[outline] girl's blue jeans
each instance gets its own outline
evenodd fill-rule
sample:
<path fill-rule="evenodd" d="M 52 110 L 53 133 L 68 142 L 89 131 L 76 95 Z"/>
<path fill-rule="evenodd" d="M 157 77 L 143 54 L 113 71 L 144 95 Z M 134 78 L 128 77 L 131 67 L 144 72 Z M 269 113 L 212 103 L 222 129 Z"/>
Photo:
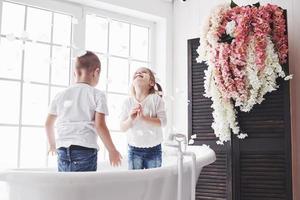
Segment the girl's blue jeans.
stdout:
<path fill-rule="evenodd" d="M 97 149 L 87 148 L 84 147 L 71 145 L 71 146 L 67 148 L 63 147 L 57 149 L 58 158 L 58 171 L 61 172 L 65 172 L 86 171 L 96 171 L 97 169 Z"/>
<path fill-rule="evenodd" d="M 132 146 L 129 145 L 128 154 L 128 168 L 131 169 L 143 169 L 156 168 L 161 166 L 162 160 L 162 154 L 161 145 L 159 145 L 149 148 L 140 148 Z"/>

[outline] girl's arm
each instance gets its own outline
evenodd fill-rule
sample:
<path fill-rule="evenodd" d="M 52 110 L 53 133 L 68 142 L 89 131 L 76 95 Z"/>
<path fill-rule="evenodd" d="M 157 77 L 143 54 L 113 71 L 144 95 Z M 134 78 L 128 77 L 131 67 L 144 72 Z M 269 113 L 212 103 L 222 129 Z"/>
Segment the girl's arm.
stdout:
<path fill-rule="evenodd" d="M 141 119 L 147 123 L 148 123 L 155 126 L 159 127 L 163 124 L 161 124 L 161 120 L 160 119 L 155 117 L 154 119 L 154 117 L 142 116 L 141 115 Z"/>
<path fill-rule="evenodd" d="M 137 106 L 133 108 L 130 112 L 129 116 L 125 120 L 121 121 L 120 126 L 121 131 L 125 132 L 126 131 L 133 126 L 133 123 L 137 117 L 140 106 L 138 104 Z"/>
<path fill-rule="evenodd" d="M 121 158 L 122 158 L 120 154 L 116 149 L 114 144 L 113 143 L 108 129 L 106 125 L 105 119 L 105 115 L 102 113 L 95 112 L 95 127 L 98 134 L 105 146 L 109 153 L 110 161 L 111 165 L 116 166 L 120 165 L 121 163 Z"/>
<path fill-rule="evenodd" d="M 48 141 L 49 145 L 49 149 L 48 153 L 54 154 L 56 150 L 55 137 L 54 127 L 55 121 L 57 116 L 55 115 L 48 114 L 45 124 L 45 127 Z"/>
<path fill-rule="evenodd" d="M 133 123 L 133 121 L 129 116 L 126 120 L 122 121 L 121 120 L 120 126 L 120 130 L 123 132 L 125 132 L 132 127 Z"/>
<path fill-rule="evenodd" d="M 148 123 L 152 125 L 160 127 L 161 126 L 165 126 L 167 122 L 166 115 L 165 106 L 163 101 L 160 96 L 159 98 L 158 96 L 156 108 L 157 112 L 157 117 L 153 117 L 145 116 L 144 117 L 143 110 L 142 106 L 140 106 L 140 110 L 138 114 L 139 117 L 147 123 Z"/>

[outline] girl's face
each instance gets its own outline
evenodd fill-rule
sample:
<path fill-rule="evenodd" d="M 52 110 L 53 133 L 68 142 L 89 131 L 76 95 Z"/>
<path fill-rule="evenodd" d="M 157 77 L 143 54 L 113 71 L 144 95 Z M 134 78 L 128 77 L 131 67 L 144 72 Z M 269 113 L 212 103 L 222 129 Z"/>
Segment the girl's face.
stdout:
<path fill-rule="evenodd" d="M 133 85 L 135 86 L 139 85 L 140 86 L 147 86 L 151 87 L 154 86 L 153 79 L 152 81 L 151 76 L 149 70 L 146 68 L 140 68 L 134 73 L 133 80 Z"/>

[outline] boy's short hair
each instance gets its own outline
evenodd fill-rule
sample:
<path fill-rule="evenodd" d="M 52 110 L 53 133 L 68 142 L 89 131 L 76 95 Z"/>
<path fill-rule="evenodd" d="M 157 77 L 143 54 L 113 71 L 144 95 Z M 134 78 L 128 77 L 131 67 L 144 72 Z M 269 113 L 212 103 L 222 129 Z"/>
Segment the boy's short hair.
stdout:
<path fill-rule="evenodd" d="M 84 55 L 80 56 L 77 57 L 76 62 L 76 69 L 83 69 L 88 71 L 89 72 L 93 71 L 98 68 L 101 68 L 101 63 L 97 55 L 94 53 L 90 51 L 86 51 L 86 53 Z"/>

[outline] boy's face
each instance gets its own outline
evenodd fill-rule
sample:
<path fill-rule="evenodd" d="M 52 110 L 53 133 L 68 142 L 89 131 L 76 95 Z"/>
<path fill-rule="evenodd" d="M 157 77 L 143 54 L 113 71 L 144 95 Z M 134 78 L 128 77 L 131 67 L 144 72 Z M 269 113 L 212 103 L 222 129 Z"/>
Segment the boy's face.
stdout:
<path fill-rule="evenodd" d="M 96 86 L 98 84 L 100 76 L 100 72 L 101 72 L 100 68 L 96 68 L 93 73 L 92 78 L 92 82 L 93 84 L 91 85 Z"/>

